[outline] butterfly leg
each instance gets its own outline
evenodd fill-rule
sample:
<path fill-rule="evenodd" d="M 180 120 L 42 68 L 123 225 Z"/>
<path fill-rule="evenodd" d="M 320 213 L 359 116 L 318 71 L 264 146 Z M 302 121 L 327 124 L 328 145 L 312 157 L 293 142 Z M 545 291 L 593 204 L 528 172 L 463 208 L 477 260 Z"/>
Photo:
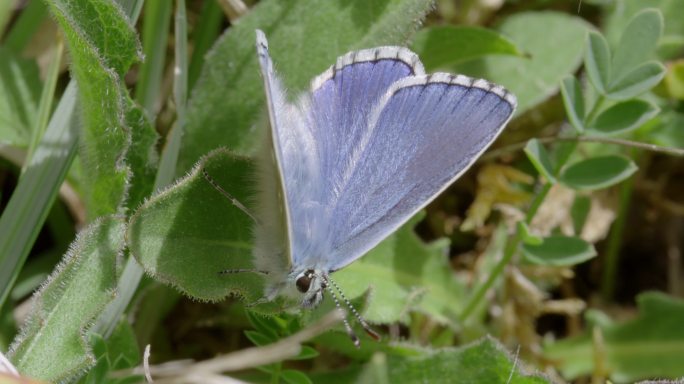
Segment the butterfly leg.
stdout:
<path fill-rule="evenodd" d="M 208 173 L 207 171 L 203 169 L 202 173 L 204 177 L 209 183 L 213 187 L 231 202 L 235 207 L 239 209 L 253 220 L 256 224 L 260 224 L 259 220 L 256 217 L 252 212 L 237 199 L 220 186 Z"/>

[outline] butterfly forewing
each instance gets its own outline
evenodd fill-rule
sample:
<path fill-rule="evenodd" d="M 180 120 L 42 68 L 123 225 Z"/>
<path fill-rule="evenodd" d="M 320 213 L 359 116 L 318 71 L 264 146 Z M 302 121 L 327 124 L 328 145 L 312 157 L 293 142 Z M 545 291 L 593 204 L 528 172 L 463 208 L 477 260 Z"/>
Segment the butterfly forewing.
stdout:
<path fill-rule="evenodd" d="M 361 256 L 390 234 L 428 203 L 464 172 L 494 140 L 514 111 L 515 99 L 502 88 L 480 80 L 476 81 L 463 76 L 453 76 L 446 73 L 405 78 L 394 84 L 376 107 L 369 121 L 369 139 L 358 148 L 359 153 L 342 183 L 339 198 L 332 207 L 331 216 L 335 218 L 335 232 L 327 262 L 331 270 L 339 269 Z"/>

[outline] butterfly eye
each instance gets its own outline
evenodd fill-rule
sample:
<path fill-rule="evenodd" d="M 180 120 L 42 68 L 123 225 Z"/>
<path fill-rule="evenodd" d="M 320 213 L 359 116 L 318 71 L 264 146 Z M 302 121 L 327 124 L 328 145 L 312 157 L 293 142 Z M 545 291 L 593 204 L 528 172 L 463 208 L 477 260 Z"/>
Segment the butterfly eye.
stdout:
<path fill-rule="evenodd" d="M 296 281 L 296 286 L 299 291 L 303 293 L 308 292 L 308 291 L 310 287 L 313 275 L 313 274 L 308 271 L 307 272 L 300 276 Z"/>

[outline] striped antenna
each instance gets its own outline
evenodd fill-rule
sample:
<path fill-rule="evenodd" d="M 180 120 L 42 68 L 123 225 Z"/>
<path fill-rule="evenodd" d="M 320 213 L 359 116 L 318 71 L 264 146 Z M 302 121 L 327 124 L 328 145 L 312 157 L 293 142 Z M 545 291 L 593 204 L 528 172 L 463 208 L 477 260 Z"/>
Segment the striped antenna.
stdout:
<path fill-rule="evenodd" d="M 346 297 L 343 292 L 340 288 L 330 277 L 326 275 L 325 278 L 327 282 L 328 282 L 335 288 L 346 305 L 363 328 L 366 333 L 372 338 L 377 341 L 381 341 L 381 336 L 375 331 L 372 328 L 366 321 L 358 312 L 351 303 Z"/>

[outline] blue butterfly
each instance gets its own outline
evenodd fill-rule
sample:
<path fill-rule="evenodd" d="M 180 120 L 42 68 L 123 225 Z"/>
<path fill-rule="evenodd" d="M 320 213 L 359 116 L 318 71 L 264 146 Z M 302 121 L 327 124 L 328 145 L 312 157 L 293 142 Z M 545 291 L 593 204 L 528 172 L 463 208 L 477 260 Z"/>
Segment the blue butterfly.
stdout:
<path fill-rule="evenodd" d="M 501 132 L 516 108 L 516 98 L 502 87 L 483 80 L 445 73 L 426 74 L 417 54 L 403 47 L 380 47 L 352 52 L 340 57 L 335 64 L 313 80 L 309 90 L 294 103 L 289 103 L 284 88 L 274 71 L 265 34 L 257 29 L 256 47 L 266 94 L 270 125 L 266 143 L 259 157 L 259 203 L 256 213 L 254 263 L 257 270 L 267 275 L 266 301 L 281 295 L 295 299 L 305 308 L 318 306 L 326 289 L 340 306 L 333 287 L 344 297 L 329 275 L 358 259 L 397 229 L 444 190 L 470 167 Z M 367 331 L 374 333 L 350 305 L 354 314 Z M 345 320 L 347 331 L 358 345 L 358 340 Z"/>

